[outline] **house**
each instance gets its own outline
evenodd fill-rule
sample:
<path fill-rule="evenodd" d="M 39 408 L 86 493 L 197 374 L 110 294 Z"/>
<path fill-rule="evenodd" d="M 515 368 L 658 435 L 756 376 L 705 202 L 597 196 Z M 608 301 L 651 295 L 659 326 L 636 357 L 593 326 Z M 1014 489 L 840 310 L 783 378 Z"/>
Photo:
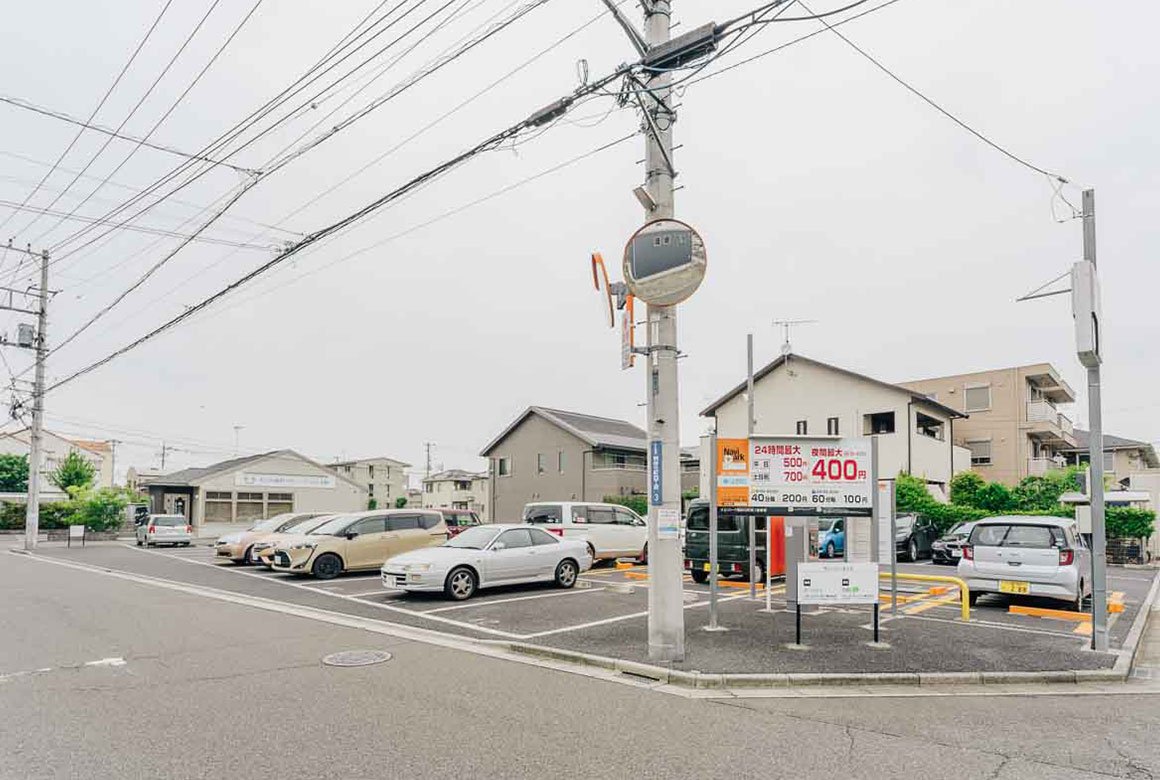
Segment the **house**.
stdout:
<path fill-rule="evenodd" d="M 1149 443 L 1111 435 L 1104 433 L 1103 438 L 1103 466 L 1105 477 L 1116 481 L 1126 486 L 1128 478 L 1134 473 L 1160 468 L 1160 460 L 1153 445 Z M 1067 465 L 1085 465 L 1090 463 L 1090 435 L 1088 431 L 1074 428 L 1073 435 L 1076 443 L 1074 447 L 1064 448 L 1062 452 Z"/>
<path fill-rule="evenodd" d="M 926 480 L 934 495 L 946 500 L 952 475 L 968 468 L 968 453 L 952 444 L 966 415 L 919 392 L 790 352 L 777 358 L 754 373 L 754 431 L 766 435 L 874 436 L 878 442 L 878 475 L 885 480 L 903 471 Z M 747 384 L 744 380 L 701 411 L 701 415 L 715 419 L 717 435 L 724 438 L 747 438 Z"/>
<path fill-rule="evenodd" d="M 647 432 L 627 421 L 531 405 L 481 450 L 481 455 L 489 459 L 491 486 L 489 517 L 496 522 L 519 521 L 525 503 L 550 500 L 602 501 L 606 496 L 645 496 L 647 484 Z M 696 453 L 683 452 L 681 458 L 681 492 L 697 487 L 699 463 Z"/>
<path fill-rule="evenodd" d="M 206 467 L 188 468 L 149 479 L 142 487 L 149 492 L 150 512 L 185 515 L 195 527 L 210 522 L 229 522 L 248 523 L 279 514 L 297 511 L 348 512 L 365 510 L 368 498 L 366 487 L 345 476 L 292 450 L 285 449 L 223 461 Z"/>
<path fill-rule="evenodd" d="M 487 472 L 478 473 L 455 469 L 438 472 L 423 479 L 422 506 L 426 508 L 452 508 L 472 510 L 478 514 L 482 522 L 490 522 L 489 506 L 490 480 Z"/>
<path fill-rule="evenodd" d="M 1066 465 L 1066 451 L 1077 448 L 1072 421 L 1059 407 L 1075 402 L 1075 393 L 1054 367 L 1046 362 L 1015 367 L 904 382 L 900 384 L 969 416 L 954 427 L 954 442 L 971 450 L 971 468 L 988 480 L 1015 485 L 1028 475 L 1040 475 Z"/>
<path fill-rule="evenodd" d="M 101 442 L 72 440 L 47 430 L 42 430 L 42 447 L 43 459 L 42 474 L 47 478 L 71 452 L 78 453 L 94 465 L 95 471 L 94 486 L 99 487 L 113 487 L 112 447 L 110 442 Z M 30 451 L 30 432 L 28 428 L 11 433 L 0 434 L 0 454 L 28 455 Z"/>
<path fill-rule="evenodd" d="M 356 460 L 344 461 L 328 464 L 329 468 L 366 488 L 368 501 L 374 500 L 378 508 L 393 508 L 397 498 L 406 495 L 407 477 L 405 471 L 411 464 L 385 457 L 375 457 Z"/>
<path fill-rule="evenodd" d="M 126 477 L 126 487 L 133 492 L 142 491 L 149 480 L 161 476 L 165 474 L 164 470 L 147 468 L 139 469 L 135 467 L 131 467 L 127 470 Z"/>
<path fill-rule="evenodd" d="M 407 502 L 406 506 L 411 507 L 423 507 L 423 492 L 421 489 L 407 487 L 406 492 Z"/>

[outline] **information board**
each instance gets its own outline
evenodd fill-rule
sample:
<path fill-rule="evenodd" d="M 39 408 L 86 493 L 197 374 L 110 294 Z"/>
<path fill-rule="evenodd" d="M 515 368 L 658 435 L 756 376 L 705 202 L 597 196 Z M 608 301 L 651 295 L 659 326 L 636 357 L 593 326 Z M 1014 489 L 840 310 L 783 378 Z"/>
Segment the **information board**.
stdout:
<path fill-rule="evenodd" d="M 750 439 L 749 478 L 749 506 L 762 509 L 771 514 L 793 514 L 855 516 L 869 516 L 872 511 L 872 441 L 866 438 L 754 437 Z"/>
<path fill-rule="evenodd" d="M 874 563 L 804 562 L 797 566 L 797 601 L 801 604 L 848 604 L 872 605 L 879 602 L 879 579 L 878 566 Z"/>

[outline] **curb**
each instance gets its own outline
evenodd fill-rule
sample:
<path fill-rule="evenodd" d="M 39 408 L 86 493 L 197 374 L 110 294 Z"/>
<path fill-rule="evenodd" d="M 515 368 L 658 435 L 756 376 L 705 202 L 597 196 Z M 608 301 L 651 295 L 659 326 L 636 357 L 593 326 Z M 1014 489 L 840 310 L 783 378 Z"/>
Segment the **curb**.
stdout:
<path fill-rule="evenodd" d="M 1125 678 L 1131 674 L 1140 642 L 1150 619 L 1150 614 L 1160 591 L 1160 575 L 1154 575 L 1152 585 L 1146 598 L 1142 603 L 1130 629 L 1120 650 L 1120 655 L 1113 668 Z"/>
<path fill-rule="evenodd" d="M 715 673 L 689 672 L 633 661 L 517 642 L 493 642 L 516 654 L 613 671 L 656 683 L 695 689 L 752 689 L 831 686 L 908 686 L 985 685 L 1120 682 L 1126 680 L 1127 672 L 1119 669 L 985 672 L 805 673 Z"/>

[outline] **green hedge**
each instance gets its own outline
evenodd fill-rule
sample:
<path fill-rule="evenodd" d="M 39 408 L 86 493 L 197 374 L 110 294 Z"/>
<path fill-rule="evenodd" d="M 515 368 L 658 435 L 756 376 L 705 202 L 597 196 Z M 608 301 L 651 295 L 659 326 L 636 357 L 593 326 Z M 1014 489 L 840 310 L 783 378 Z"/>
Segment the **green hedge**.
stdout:
<path fill-rule="evenodd" d="M 40 505 L 39 527 L 44 530 L 67 528 L 70 524 L 75 511 L 73 506 L 68 502 L 47 502 Z M 25 526 L 26 505 L 24 503 L 6 502 L 0 504 L 0 530 L 23 530 Z"/>

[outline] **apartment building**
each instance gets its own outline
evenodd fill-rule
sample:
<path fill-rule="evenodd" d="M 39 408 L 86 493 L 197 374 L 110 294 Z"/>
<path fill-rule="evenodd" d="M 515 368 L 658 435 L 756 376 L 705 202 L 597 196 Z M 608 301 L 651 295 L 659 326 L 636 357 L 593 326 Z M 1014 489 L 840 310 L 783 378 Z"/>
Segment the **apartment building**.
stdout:
<path fill-rule="evenodd" d="M 373 499 L 378 508 L 389 508 L 394 506 L 397 498 L 406 496 L 407 480 L 405 471 L 411 464 L 385 457 L 374 457 L 362 459 L 337 462 L 327 465 L 335 472 L 363 487 L 367 492 L 368 504 Z"/>
<path fill-rule="evenodd" d="M 1068 451 L 1074 450 L 1078 445 L 1072 420 L 1061 408 L 1076 402 L 1075 393 L 1054 367 L 1046 362 L 1014 367 L 904 382 L 899 383 L 969 417 L 955 424 L 954 442 L 971 450 L 971 468 L 988 480 L 1015 485 L 1028 475 L 1042 475 L 1051 470 L 1066 467 Z"/>
<path fill-rule="evenodd" d="M 439 472 L 423 479 L 422 508 L 455 508 L 475 511 L 484 523 L 491 522 L 489 510 L 489 475 L 485 472 L 477 473 L 456 469 L 452 469 Z"/>
<path fill-rule="evenodd" d="M 754 412 L 756 433 L 766 435 L 809 435 L 874 436 L 878 442 L 878 474 L 885 480 L 903 472 L 925 479 L 933 495 L 947 499 L 950 477 L 969 467 L 968 452 L 953 443 L 964 421 L 964 414 L 915 391 L 791 352 L 760 368 L 754 375 Z M 741 382 L 700 412 L 702 416 L 714 418 L 718 437 L 746 438 L 747 434 L 747 414 L 746 381 Z M 708 460 L 703 451 L 701 461 Z"/>

